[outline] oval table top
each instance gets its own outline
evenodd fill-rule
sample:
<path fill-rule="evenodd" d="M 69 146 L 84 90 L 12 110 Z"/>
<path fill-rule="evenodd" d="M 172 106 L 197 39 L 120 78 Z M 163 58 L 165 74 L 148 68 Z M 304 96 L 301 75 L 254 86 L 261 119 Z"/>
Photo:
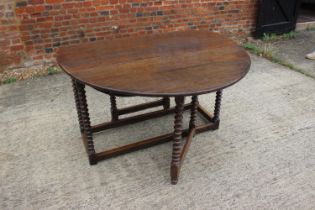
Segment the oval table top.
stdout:
<path fill-rule="evenodd" d="M 57 62 L 64 71 L 72 77 L 81 82 L 104 92 L 120 95 L 161 96 L 180 96 L 197 95 L 212 92 L 229 86 L 235 83 L 244 77 L 248 71 L 250 66 L 250 59 L 246 51 L 231 40 L 219 34 L 207 31 L 182 31 L 176 32 L 149 35 L 136 37 L 102 41 L 61 48 L 57 54 Z"/>

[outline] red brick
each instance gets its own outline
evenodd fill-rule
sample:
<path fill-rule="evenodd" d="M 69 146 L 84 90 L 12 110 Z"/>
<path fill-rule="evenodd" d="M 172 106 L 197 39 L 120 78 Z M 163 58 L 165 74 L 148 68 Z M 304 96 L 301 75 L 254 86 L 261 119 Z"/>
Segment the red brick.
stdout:
<path fill-rule="evenodd" d="M 0 0 L 0 44 L 1 50 L 15 55 L 19 51 L 25 51 L 29 57 L 35 60 L 46 59 L 54 59 L 55 52 L 46 55 L 45 50 L 59 47 L 59 43 L 63 46 L 98 40 L 110 39 L 154 33 L 162 33 L 177 30 L 201 29 L 217 31 L 224 33 L 247 34 L 255 27 L 256 11 L 258 0 L 235 0 L 231 1 L 223 0 L 217 0 L 213 1 L 205 0 L 179 0 L 181 1 L 163 0 L 87 0 L 83 1 L 65 0 L 20 0 L 28 3 L 19 7 L 14 7 L 14 1 L 8 6 L 3 4 Z M 119 30 L 115 32 L 111 27 L 114 26 L 119 26 Z M 15 61 L 20 60 L 18 56 Z"/>
<path fill-rule="evenodd" d="M 56 4 L 64 2 L 64 0 L 44 0 L 47 2 L 45 3 L 52 4 Z"/>
<path fill-rule="evenodd" d="M 40 4 L 44 3 L 44 0 L 29 0 L 29 4 Z"/>
<path fill-rule="evenodd" d="M 22 45 L 14 45 L 16 46 L 11 46 L 10 49 L 12 51 L 19 51 L 24 49 L 24 46 Z"/>

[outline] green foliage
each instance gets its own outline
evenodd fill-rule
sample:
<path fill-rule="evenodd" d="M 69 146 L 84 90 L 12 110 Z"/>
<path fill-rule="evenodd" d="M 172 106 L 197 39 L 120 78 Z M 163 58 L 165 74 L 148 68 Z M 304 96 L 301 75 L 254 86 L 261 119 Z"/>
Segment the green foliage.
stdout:
<path fill-rule="evenodd" d="M 251 52 L 256 55 L 261 55 L 262 53 L 262 49 L 255 45 L 255 44 L 250 43 L 246 43 L 242 45 L 244 46 L 243 47 Z"/>
<path fill-rule="evenodd" d="M 52 66 L 47 68 L 48 75 L 52 75 L 60 72 L 59 68 L 55 67 L 56 66 Z"/>
<path fill-rule="evenodd" d="M 266 57 L 268 58 L 273 57 L 272 48 L 271 50 L 271 45 L 267 44 L 265 44 L 261 46 L 251 43 L 245 43 L 244 45 L 243 43 L 243 47 L 248 50 L 252 53 L 256 55 Z"/>
<path fill-rule="evenodd" d="M 315 27 L 309 27 L 305 30 L 308 31 L 315 31 Z"/>
<path fill-rule="evenodd" d="M 4 84 L 8 84 L 16 82 L 16 78 L 12 77 L 9 77 L 3 81 Z"/>
<path fill-rule="evenodd" d="M 265 43 L 262 47 L 260 47 L 252 43 L 246 43 L 242 45 L 244 46 L 243 47 L 248 50 L 252 53 L 256 55 L 261 56 L 269 60 L 274 63 L 284 66 L 292 70 L 300 73 L 304 75 L 312 78 L 315 79 L 315 77 L 306 72 L 298 67 L 282 59 L 275 56 L 272 52 L 271 46 Z"/>
<path fill-rule="evenodd" d="M 274 33 L 269 34 L 265 33 L 263 35 L 262 40 L 266 42 L 270 42 L 280 40 L 287 40 L 296 38 L 297 33 L 294 31 L 290 31 L 290 32 L 280 35 L 278 35 Z"/>
<path fill-rule="evenodd" d="M 282 37 L 285 39 L 292 39 L 296 38 L 296 32 L 295 31 L 291 31 L 291 32 L 283 34 Z"/>
<path fill-rule="evenodd" d="M 275 34 L 274 33 L 270 34 L 264 33 L 262 39 L 264 41 L 274 41 L 278 39 L 278 36 Z"/>

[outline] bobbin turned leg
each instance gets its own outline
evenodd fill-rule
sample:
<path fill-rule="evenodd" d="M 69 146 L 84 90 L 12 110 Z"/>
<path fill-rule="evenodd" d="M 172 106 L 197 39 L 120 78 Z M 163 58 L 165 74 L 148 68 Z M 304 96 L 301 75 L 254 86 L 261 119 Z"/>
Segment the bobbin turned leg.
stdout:
<path fill-rule="evenodd" d="M 114 121 L 118 120 L 118 112 L 116 100 L 116 96 L 112 94 L 110 94 L 111 109 L 111 113 L 112 121 Z"/>
<path fill-rule="evenodd" d="M 80 108 L 79 97 L 77 89 L 77 85 L 75 80 L 73 78 L 72 80 L 72 85 L 74 94 L 75 102 L 78 118 L 80 129 L 81 134 L 85 133 L 84 132 L 84 129 L 83 124 L 81 112 Z"/>
<path fill-rule="evenodd" d="M 77 91 L 79 102 L 79 104 L 83 128 L 84 131 L 83 136 L 83 140 L 89 157 L 89 161 L 90 165 L 95 165 L 97 162 L 94 146 L 93 140 L 93 136 L 91 128 L 90 120 L 86 98 L 85 85 L 78 82 L 76 82 Z"/>
<path fill-rule="evenodd" d="M 175 120 L 174 125 L 173 144 L 172 156 L 171 167 L 171 183 L 173 184 L 177 184 L 179 174 L 180 170 L 180 160 L 181 148 L 182 128 L 183 108 L 184 101 L 184 97 L 180 96 L 175 98 L 176 105 L 175 110 Z"/>
<path fill-rule="evenodd" d="M 166 110 L 170 108 L 170 98 L 168 97 L 164 97 L 163 100 L 163 104 L 164 110 Z"/>
<path fill-rule="evenodd" d="M 198 97 L 196 96 L 192 96 L 192 100 L 191 104 L 192 104 L 191 110 L 191 114 L 190 118 L 189 127 L 190 130 L 196 127 L 197 110 L 199 104 L 198 99 Z"/>
<path fill-rule="evenodd" d="M 218 90 L 216 93 L 215 107 L 214 112 L 213 122 L 217 124 L 218 125 L 219 125 L 220 119 L 220 110 L 221 102 L 222 94 L 222 90 Z"/>

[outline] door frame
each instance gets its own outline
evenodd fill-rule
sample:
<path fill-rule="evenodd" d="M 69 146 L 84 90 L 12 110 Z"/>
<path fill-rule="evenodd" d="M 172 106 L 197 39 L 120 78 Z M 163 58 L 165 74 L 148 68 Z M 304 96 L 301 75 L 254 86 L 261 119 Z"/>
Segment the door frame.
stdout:
<path fill-rule="evenodd" d="M 264 17 L 262 11 L 262 5 L 264 0 L 259 0 L 258 8 L 257 13 L 258 13 L 257 16 L 256 29 L 254 33 L 254 36 L 258 38 L 263 36 L 264 33 L 273 33 L 280 34 L 287 33 L 295 29 L 297 23 L 297 19 L 299 15 L 301 0 L 296 0 L 294 11 L 295 17 L 294 15 L 293 24 L 292 22 L 288 22 L 287 24 L 282 23 L 283 27 L 284 28 L 276 28 L 280 25 L 279 24 L 275 24 L 267 27 L 262 25 L 263 17 Z"/>

